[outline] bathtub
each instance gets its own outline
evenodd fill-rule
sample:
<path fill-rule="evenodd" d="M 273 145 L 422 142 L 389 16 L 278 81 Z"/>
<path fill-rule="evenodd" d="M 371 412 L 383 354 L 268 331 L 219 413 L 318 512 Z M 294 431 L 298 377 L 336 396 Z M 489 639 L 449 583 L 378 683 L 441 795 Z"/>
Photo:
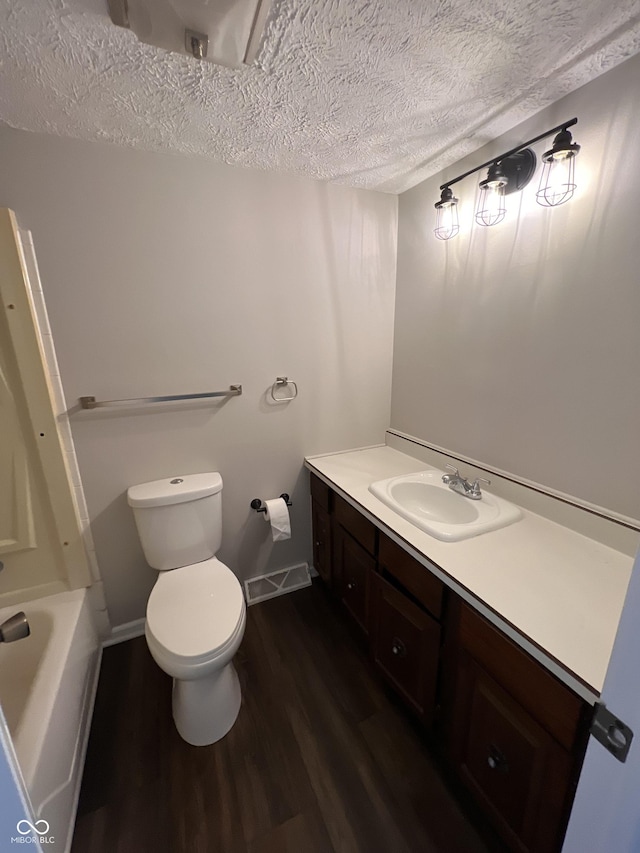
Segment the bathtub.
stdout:
<path fill-rule="evenodd" d="M 47 850 L 68 851 L 71 845 L 77 803 L 99 669 L 101 650 L 86 589 L 67 592 L 0 609 L 0 622 L 23 609 L 31 626 L 31 637 L 5 645 L 0 643 L 0 701 L 9 729 L 20 768 L 36 819 L 48 821 L 55 843 L 47 845 Z"/>

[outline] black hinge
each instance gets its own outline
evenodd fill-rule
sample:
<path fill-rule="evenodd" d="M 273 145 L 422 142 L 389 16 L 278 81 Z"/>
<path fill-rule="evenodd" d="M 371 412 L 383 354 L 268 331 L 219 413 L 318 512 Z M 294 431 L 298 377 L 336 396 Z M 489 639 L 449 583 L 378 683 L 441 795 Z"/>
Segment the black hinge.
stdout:
<path fill-rule="evenodd" d="M 610 712 L 603 703 L 596 703 L 594 716 L 591 724 L 590 733 L 613 755 L 621 762 L 625 763 L 633 738 L 633 731 L 622 721 Z"/>

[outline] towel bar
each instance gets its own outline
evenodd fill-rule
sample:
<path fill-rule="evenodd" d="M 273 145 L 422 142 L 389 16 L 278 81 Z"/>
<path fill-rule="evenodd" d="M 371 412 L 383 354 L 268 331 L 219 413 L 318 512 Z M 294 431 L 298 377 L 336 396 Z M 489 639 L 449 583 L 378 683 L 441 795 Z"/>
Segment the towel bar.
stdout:
<path fill-rule="evenodd" d="M 177 401 L 194 400 L 221 397 L 238 396 L 242 394 L 242 385 L 231 385 L 228 390 L 224 391 L 207 392 L 195 394 L 161 396 L 140 398 L 132 398 L 119 400 L 97 401 L 94 396 L 84 396 L 79 398 L 80 405 L 84 409 L 92 409 L 116 406 L 135 405 L 144 405 L 154 403 L 173 402 Z"/>

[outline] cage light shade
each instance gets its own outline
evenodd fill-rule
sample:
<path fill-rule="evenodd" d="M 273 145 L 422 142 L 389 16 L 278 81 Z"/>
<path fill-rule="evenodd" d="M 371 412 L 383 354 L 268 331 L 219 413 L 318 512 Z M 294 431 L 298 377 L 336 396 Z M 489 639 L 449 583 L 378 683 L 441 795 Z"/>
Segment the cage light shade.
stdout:
<path fill-rule="evenodd" d="M 508 181 L 499 163 L 494 163 L 488 170 L 487 178 L 479 183 L 481 190 L 475 217 L 477 223 L 484 226 L 491 226 L 497 224 L 503 220 L 506 214 L 505 199 L 505 191 Z"/>
<path fill-rule="evenodd" d="M 575 159 L 581 147 L 572 141 L 571 133 L 564 128 L 555 138 L 552 148 L 543 154 L 542 158 L 544 163 L 539 189 L 536 195 L 538 203 L 544 206 L 557 206 L 571 199 L 576 189 L 575 176 Z"/>
<path fill-rule="evenodd" d="M 434 205 L 436 209 L 436 226 L 434 230 L 435 236 L 441 240 L 447 240 L 457 235 L 459 231 L 459 224 L 457 207 L 458 199 L 454 197 L 450 187 L 445 187 L 442 191 L 440 200 Z"/>

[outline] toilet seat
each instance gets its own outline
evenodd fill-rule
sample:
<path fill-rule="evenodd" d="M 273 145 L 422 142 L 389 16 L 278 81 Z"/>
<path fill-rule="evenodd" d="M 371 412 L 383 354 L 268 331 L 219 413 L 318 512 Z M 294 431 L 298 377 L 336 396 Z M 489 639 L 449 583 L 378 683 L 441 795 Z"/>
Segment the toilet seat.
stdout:
<path fill-rule="evenodd" d="M 161 573 L 149 597 L 146 616 L 146 632 L 168 657 L 176 661 L 195 665 L 209 662 L 223 655 L 236 641 L 238 632 L 244 630 L 245 604 L 241 586 L 233 572 L 214 556 L 207 560 Z"/>

